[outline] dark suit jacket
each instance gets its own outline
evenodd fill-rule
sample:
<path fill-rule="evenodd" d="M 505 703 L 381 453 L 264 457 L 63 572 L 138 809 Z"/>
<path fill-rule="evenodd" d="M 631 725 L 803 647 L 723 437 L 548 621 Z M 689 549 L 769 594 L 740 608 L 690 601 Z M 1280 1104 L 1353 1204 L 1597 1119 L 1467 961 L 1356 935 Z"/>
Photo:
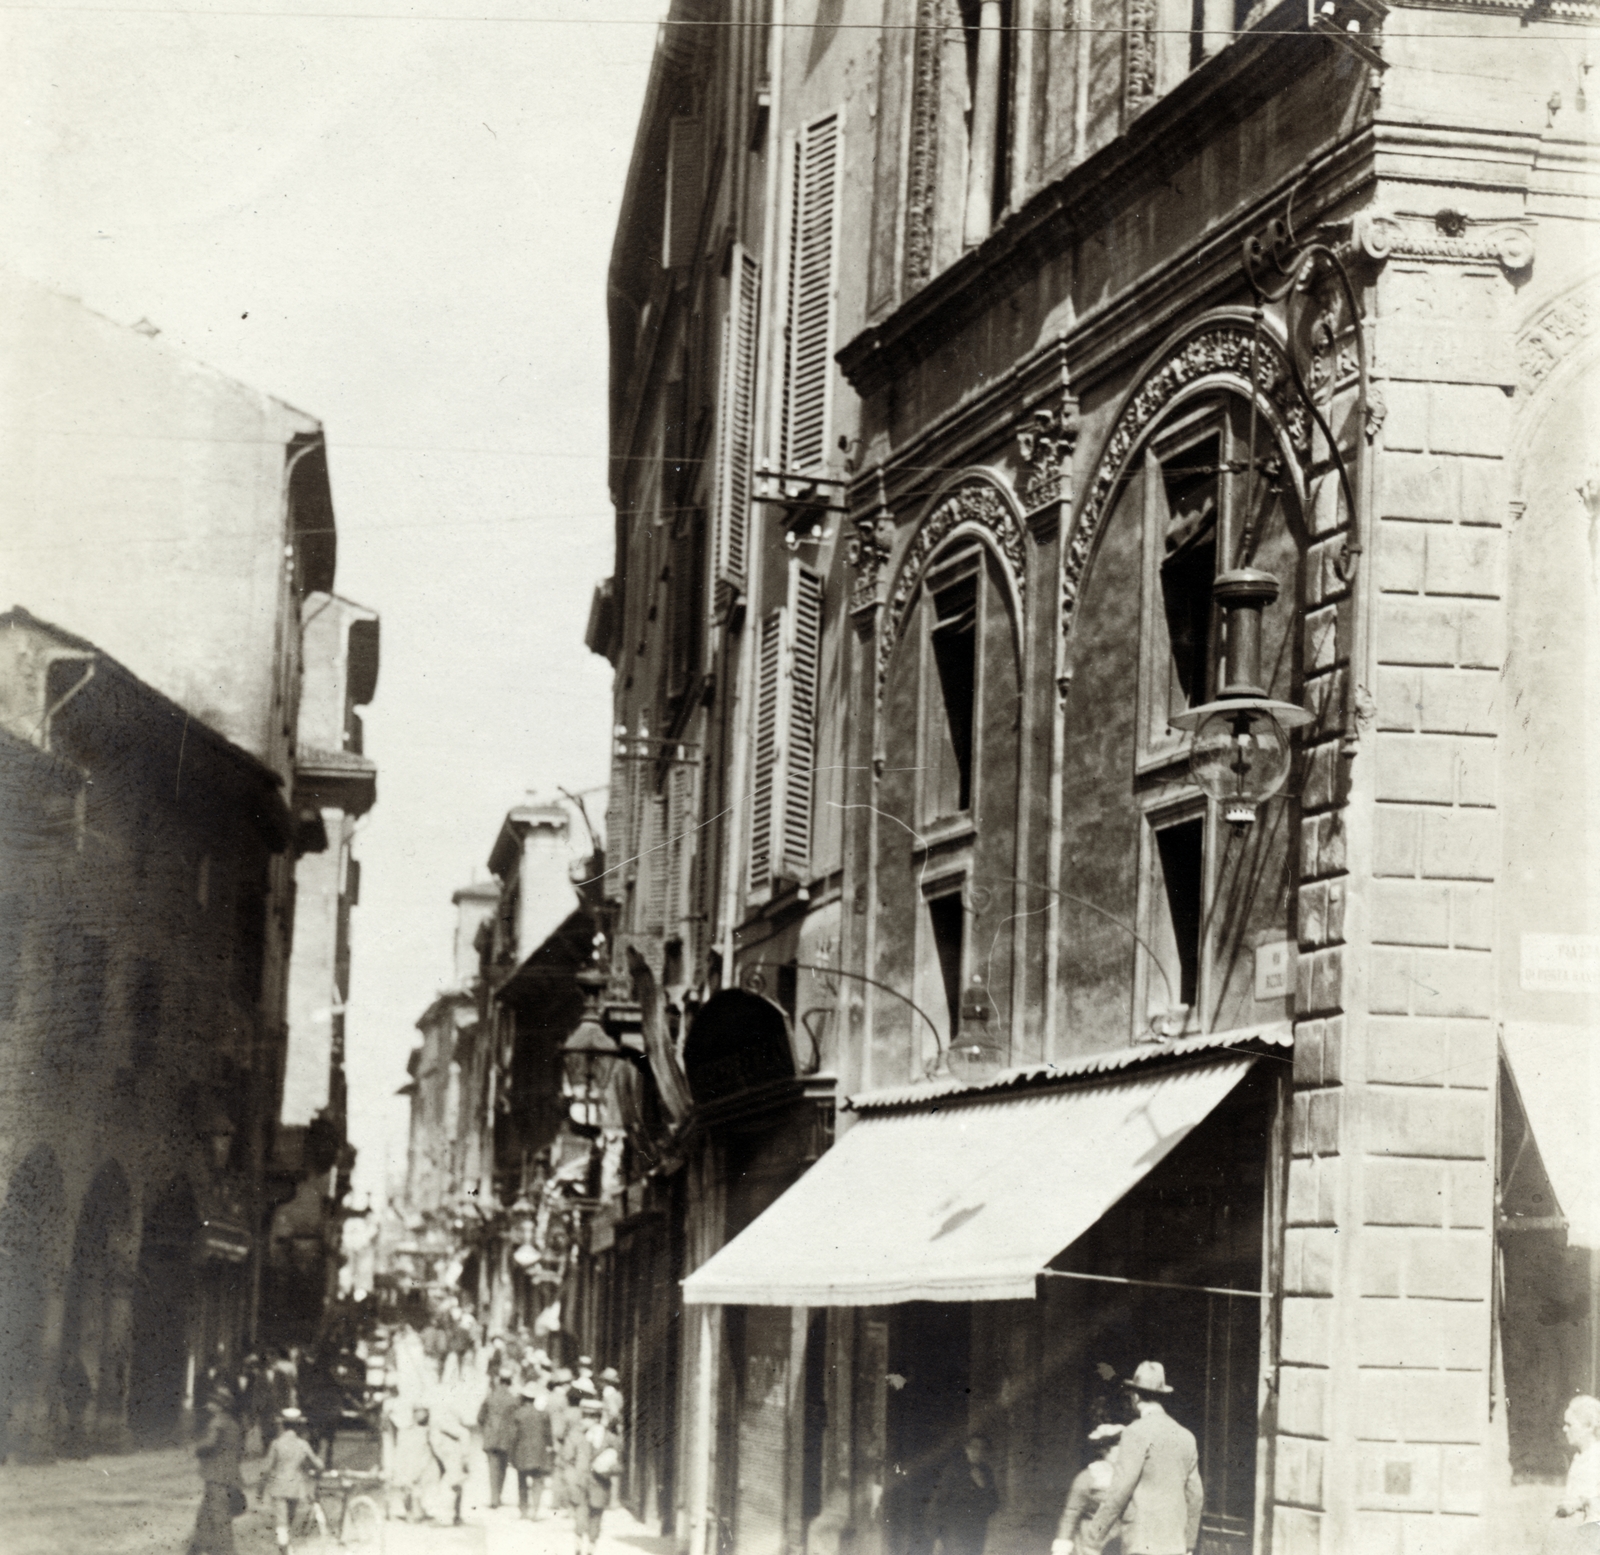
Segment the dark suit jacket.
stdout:
<path fill-rule="evenodd" d="M 510 1450 L 512 1465 L 520 1471 L 548 1471 L 551 1465 L 552 1447 L 551 1424 L 548 1414 L 538 1409 L 532 1401 L 523 1401 L 513 1415 L 513 1437 Z"/>
<path fill-rule="evenodd" d="M 515 1435 L 514 1418 L 521 1401 L 511 1388 L 496 1385 L 485 1399 L 478 1414 L 478 1423 L 482 1432 L 482 1446 L 487 1451 L 510 1451 Z"/>
<path fill-rule="evenodd" d="M 1203 1501 L 1195 1437 L 1163 1411 L 1144 1415 L 1122 1433 L 1114 1477 L 1085 1539 L 1093 1549 L 1103 1543 L 1126 1511 L 1126 1525 L 1121 1532 L 1125 1555 L 1185 1555 L 1197 1546 Z"/>

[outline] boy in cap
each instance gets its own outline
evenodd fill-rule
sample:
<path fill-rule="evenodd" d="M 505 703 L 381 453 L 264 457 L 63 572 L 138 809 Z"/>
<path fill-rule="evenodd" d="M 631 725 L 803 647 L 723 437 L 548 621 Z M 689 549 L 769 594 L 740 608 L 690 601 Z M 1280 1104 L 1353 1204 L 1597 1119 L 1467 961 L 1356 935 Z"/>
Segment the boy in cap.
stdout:
<path fill-rule="evenodd" d="M 593 1555 L 603 1512 L 611 1502 L 613 1477 L 620 1466 L 618 1437 L 606 1425 L 600 1399 L 586 1396 L 581 1402 L 579 1419 L 569 1430 L 562 1457 L 567 1469 L 568 1492 L 573 1512 L 577 1555 Z"/>
<path fill-rule="evenodd" d="M 1204 1498 L 1194 1435 L 1168 1416 L 1162 1399 L 1172 1393 L 1160 1362 L 1144 1361 L 1124 1385 L 1139 1417 L 1122 1432 L 1113 1479 L 1085 1536 L 1089 1550 L 1099 1550 L 1120 1518 L 1126 1520 L 1122 1534 L 1124 1555 L 1191 1555 L 1197 1545 Z"/>
<path fill-rule="evenodd" d="M 300 1408 L 291 1406 L 281 1410 L 278 1417 L 279 1431 L 268 1449 L 258 1490 L 258 1505 L 270 1499 L 274 1509 L 277 1546 L 287 1551 L 299 1504 L 306 1503 L 312 1509 L 322 1536 L 326 1538 L 327 1528 L 325 1516 L 316 1497 L 316 1474 L 324 1467 L 321 1460 L 299 1433 L 305 1422 Z"/>

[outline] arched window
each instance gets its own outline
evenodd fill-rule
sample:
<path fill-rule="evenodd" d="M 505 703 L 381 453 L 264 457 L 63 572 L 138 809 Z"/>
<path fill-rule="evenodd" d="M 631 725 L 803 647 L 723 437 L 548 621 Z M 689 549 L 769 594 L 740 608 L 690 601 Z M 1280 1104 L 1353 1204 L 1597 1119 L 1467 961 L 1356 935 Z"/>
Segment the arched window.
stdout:
<path fill-rule="evenodd" d="M 934 1024 L 951 1066 L 966 1073 L 1007 1061 L 1013 951 L 1007 918 L 1015 888 L 1019 767 L 1020 675 L 1015 590 L 998 553 L 978 533 L 957 533 L 928 561 L 904 615 L 885 686 L 882 800 L 878 868 L 882 891 L 877 975 L 892 987 L 906 990 Z M 914 1073 L 938 1064 L 940 1055 L 921 1050 L 931 1038 L 922 1022 L 884 1010 L 879 1013 L 909 1023 Z"/>

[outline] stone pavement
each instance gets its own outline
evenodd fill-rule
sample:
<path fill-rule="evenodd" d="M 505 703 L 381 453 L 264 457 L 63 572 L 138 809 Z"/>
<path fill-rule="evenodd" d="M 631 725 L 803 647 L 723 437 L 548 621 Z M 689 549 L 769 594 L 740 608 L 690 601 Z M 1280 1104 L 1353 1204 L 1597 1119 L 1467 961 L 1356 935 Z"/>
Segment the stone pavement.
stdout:
<path fill-rule="evenodd" d="M 199 1501 L 199 1479 L 191 1449 L 172 1448 L 41 1465 L 0 1464 L 0 1549 L 7 1555 L 184 1555 Z M 570 1555 L 576 1545 L 570 1520 L 560 1516 L 527 1523 L 510 1510 L 489 1511 L 481 1455 L 464 1499 L 464 1527 L 396 1522 L 382 1524 L 380 1542 L 362 1547 L 373 1555 Z M 674 1541 L 651 1536 L 623 1510 L 607 1512 L 597 1555 L 671 1555 Z M 251 1507 L 234 1525 L 238 1555 L 274 1555 L 275 1545 L 269 1513 L 256 1507 L 254 1491 L 260 1460 L 244 1464 Z M 314 1535 L 294 1541 L 296 1555 L 334 1555 L 341 1547 Z"/>

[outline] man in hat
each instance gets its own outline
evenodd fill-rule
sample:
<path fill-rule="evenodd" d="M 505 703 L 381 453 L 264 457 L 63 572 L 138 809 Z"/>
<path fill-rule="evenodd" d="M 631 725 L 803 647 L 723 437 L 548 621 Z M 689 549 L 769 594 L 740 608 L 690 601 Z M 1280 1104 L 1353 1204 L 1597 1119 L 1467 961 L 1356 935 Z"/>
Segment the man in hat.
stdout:
<path fill-rule="evenodd" d="M 562 1452 L 575 1530 L 577 1555 L 593 1555 L 604 1511 L 611 1503 L 613 1480 L 620 1466 L 620 1439 L 605 1424 L 603 1406 L 598 1398 L 583 1397 L 578 1420 L 570 1426 Z"/>
<path fill-rule="evenodd" d="M 1114 1474 L 1100 1507 L 1083 1538 L 1089 1550 L 1099 1550 L 1121 1518 L 1124 1522 L 1122 1537 L 1124 1555 L 1191 1555 L 1197 1545 L 1204 1498 L 1194 1435 L 1170 1418 L 1161 1400 L 1175 1391 L 1167 1384 L 1161 1362 L 1144 1361 L 1124 1384 L 1139 1417 L 1122 1432 Z"/>
<path fill-rule="evenodd" d="M 620 1377 L 616 1368 L 607 1366 L 599 1375 L 601 1390 L 600 1395 L 607 1423 L 613 1429 L 620 1431 L 624 1409 L 624 1396 L 620 1388 Z"/>
<path fill-rule="evenodd" d="M 578 1415 L 577 1400 L 580 1396 L 572 1387 L 573 1378 L 570 1369 L 561 1366 L 552 1373 L 546 1404 L 546 1411 L 550 1423 L 552 1447 L 555 1459 L 552 1475 L 552 1505 L 558 1512 L 568 1510 L 567 1480 L 562 1451 L 569 1429 L 575 1428 Z"/>
<path fill-rule="evenodd" d="M 521 1390 L 520 1398 L 512 1420 L 511 1462 L 518 1475 L 519 1515 L 534 1521 L 539 1517 L 545 1481 L 550 1471 L 552 1454 L 551 1421 L 540 1386 L 535 1382 L 528 1382 Z"/>
<path fill-rule="evenodd" d="M 504 1479 L 515 1434 L 514 1419 L 520 1402 L 512 1386 L 513 1376 L 510 1370 L 503 1370 L 480 1407 L 478 1418 L 482 1444 L 487 1460 L 491 1510 L 501 1506 Z"/>
<path fill-rule="evenodd" d="M 234 1555 L 233 1517 L 245 1507 L 241 1472 L 242 1434 L 233 1412 L 234 1401 L 230 1388 L 219 1384 L 209 1398 L 206 1432 L 195 1448 L 203 1483 L 203 1496 L 187 1555 Z"/>
<path fill-rule="evenodd" d="M 316 1474 L 324 1467 L 321 1460 L 299 1433 L 305 1427 L 304 1415 L 299 1408 L 291 1406 L 282 1410 L 279 1416 L 279 1432 L 269 1447 L 258 1488 L 258 1504 L 271 1500 L 274 1510 L 277 1545 L 281 1549 L 288 1550 L 298 1508 L 305 1504 L 312 1510 L 320 1532 L 325 1539 L 327 1531 L 325 1516 L 316 1497 Z"/>
<path fill-rule="evenodd" d="M 576 1374 L 572 1385 L 579 1393 L 588 1396 L 598 1396 L 598 1390 L 593 1379 L 593 1362 L 589 1356 L 583 1355 L 578 1357 Z"/>

